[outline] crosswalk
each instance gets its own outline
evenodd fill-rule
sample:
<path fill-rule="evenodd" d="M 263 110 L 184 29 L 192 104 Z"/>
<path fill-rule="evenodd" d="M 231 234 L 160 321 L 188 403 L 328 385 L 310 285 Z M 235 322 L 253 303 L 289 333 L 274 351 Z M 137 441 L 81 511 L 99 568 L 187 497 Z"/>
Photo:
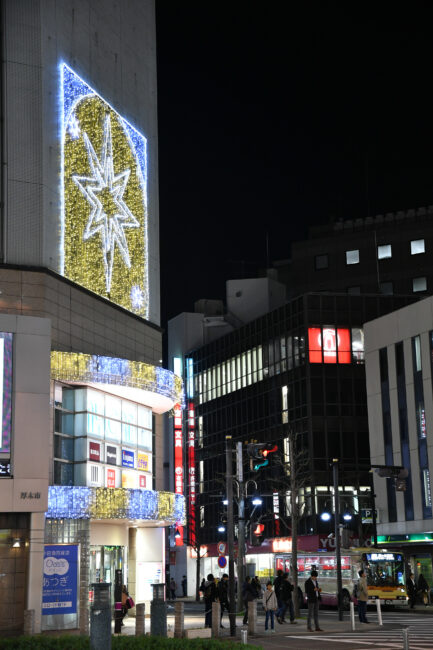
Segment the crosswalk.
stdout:
<path fill-rule="evenodd" d="M 346 633 L 333 633 L 320 635 L 302 636 L 303 641 L 311 640 L 316 648 L 319 647 L 324 650 L 332 648 L 343 650 L 349 649 L 354 650 L 368 650 L 368 648 L 377 648 L 381 650 L 403 650 L 404 646 L 403 628 L 408 627 L 409 650 L 433 650 L 433 617 L 427 616 L 418 617 L 401 615 L 398 619 L 398 623 L 402 628 L 386 629 L 377 629 L 369 631 L 358 631 Z M 294 639 L 296 635 L 291 635 L 286 638 Z M 394 618 L 393 623 L 397 623 Z"/>

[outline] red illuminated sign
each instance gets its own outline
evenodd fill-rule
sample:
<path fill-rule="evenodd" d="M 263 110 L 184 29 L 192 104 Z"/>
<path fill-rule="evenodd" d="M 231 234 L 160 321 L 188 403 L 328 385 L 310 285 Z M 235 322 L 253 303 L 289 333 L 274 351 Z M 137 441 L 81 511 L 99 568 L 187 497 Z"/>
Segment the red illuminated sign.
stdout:
<path fill-rule="evenodd" d="M 89 458 L 94 461 L 100 461 L 100 445 L 99 443 L 89 442 Z"/>
<path fill-rule="evenodd" d="M 195 415 L 194 404 L 190 401 L 188 408 L 188 461 L 189 483 L 189 540 L 191 545 L 194 545 L 196 540 L 195 527 L 195 513 L 196 491 L 195 468 Z"/>
<path fill-rule="evenodd" d="M 111 488 L 115 488 L 115 470 L 111 469 L 107 469 L 107 487 Z"/>
<path fill-rule="evenodd" d="M 310 363 L 340 363 L 344 364 L 351 363 L 351 347 L 350 330 L 347 328 L 317 327 L 308 329 L 309 353 L 309 359 Z"/>
<path fill-rule="evenodd" d="M 183 494 L 184 490 L 184 480 L 183 457 L 183 445 L 182 422 L 182 410 L 180 404 L 176 404 L 174 408 L 174 470 L 175 492 L 177 494 Z M 175 538 L 175 544 L 179 546 L 183 546 L 183 528 L 178 525 L 178 529 L 180 536 Z"/>
<path fill-rule="evenodd" d="M 146 488 L 146 476 L 144 475 L 139 475 L 139 487 L 142 488 Z"/>

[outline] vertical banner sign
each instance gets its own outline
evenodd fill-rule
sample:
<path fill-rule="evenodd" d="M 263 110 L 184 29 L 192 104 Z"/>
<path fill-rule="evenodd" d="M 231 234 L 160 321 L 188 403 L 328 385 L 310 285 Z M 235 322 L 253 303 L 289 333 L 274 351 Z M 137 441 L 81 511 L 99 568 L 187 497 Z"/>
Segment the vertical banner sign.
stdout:
<path fill-rule="evenodd" d="M 44 545 L 44 569 L 42 603 L 42 615 L 63 614 L 73 614 L 77 613 L 78 556 L 78 545 Z"/>
<path fill-rule="evenodd" d="M 189 541 L 191 545 L 195 545 L 196 537 L 195 508 L 196 496 L 195 463 L 195 412 L 193 402 L 189 402 L 188 411 L 188 456 L 189 478 Z"/>
<path fill-rule="evenodd" d="M 183 446 L 182 423 L 182 410 L 180 404 L 176 404 L 174 408 L 174 452 L 175 482 L 175 494 L 183 494 L 184 490 L 184 480 L 183 457 Z M 183 546 L 183 529 L 182 525 L 177 527 L 180 536 L 175 539 L 176 546 Z"/>
<path fill-rule="evenodd" d="M 274 491 L 273 494 L 273 506 L 274 520 L 275 536 L 278 536 L 280 533 L 279 507 L 279 496 L 278 492 Z"/>

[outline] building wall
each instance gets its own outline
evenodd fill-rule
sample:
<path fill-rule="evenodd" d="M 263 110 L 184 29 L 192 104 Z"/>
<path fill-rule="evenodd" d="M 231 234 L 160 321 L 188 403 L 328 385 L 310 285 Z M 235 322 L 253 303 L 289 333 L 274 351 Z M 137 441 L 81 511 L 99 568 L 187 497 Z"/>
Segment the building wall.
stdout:
<path fill-rule="evenodd" d="M 44 512 L 47 508 L 49 451 L 50 320 L 45 318 L 0 314 L 0 331 L 13 333 L 12 400 L 11 478 L 1 477 L 0 496 L 0 559 L 0 635 L 6 631 L 11 632 L 22 629 L 24 609 L 37 605 L 36 610 L 40 622 L 40 598 L 42 587 L 41 568 Z M 20 546 L 12 548 L 12 539 L 18 539 Z"/>
<path fill-rule="evenodd" d="M 4 163 L 4 203 L 2 243 L 3 261 L 8 263 L 45 266 L 59 272 L 60 210 L 59 63 L 64 61 L 147 138 L 148 160 L 148 209 L 150 320 L 158 325 L 160 318 L 159 293 L 159 231 L 156 81 L 155 13 L 153 0 L 124 0 L 120 3 L 112 0 L 7 0 L 3 3 L 4 63 L 3 79 L 5 134 L 2 151 Z"/>
<path fill-rule="evenodd" d="M 161 365 L 162 355 L 162 338 L 160 329 L 120 308 L 72 283 L 59 276 L 43 271 L 29 271 L 22 269 L 0 268 L 0 313 L 41 316 L 51 319 L 52 349 L 113 356 L 150 363 L 154 365 Z"/>
<path fill-rule="evenodd" d="M 390 406 L 393 454 L 393 465 L 403 465 L 400 435 L 401 431 L 397 384 L 395 354 L 395 344 L 402 342 L 404 351 L 405 376 L 410 456 L 410 478 L 413 492 L 414 520 L 406 521 L 405 513 L 404 492 L 396 492 L 397 521 L 390 521 L 386 488 L 386 479 L 374 477 L 380 520 L 378 527 L 378 534 L 413 534 L 431 530 L 432 518 L 423 519 L 422 496 L 418 445 L 417 418 L 415 399 L 412 338 L 419 335 L 421 344 L 422 381 L 424 396 L 424 411 L 428 457 L 431 468 L 433 460 L 433 437 L 431 433 L 433 425 L 432 372 L 431 363 L 431 337 L 430 333 L 433 329 L 433 298 L 426 299 L 365 324 L 366 368 L 366 377 L 371 455 L 372 464 L 386 464 L 385 457 L 382 391 L 380 374 L 379 351 L 384 348 L 387 353 L 389 380 Z"/>

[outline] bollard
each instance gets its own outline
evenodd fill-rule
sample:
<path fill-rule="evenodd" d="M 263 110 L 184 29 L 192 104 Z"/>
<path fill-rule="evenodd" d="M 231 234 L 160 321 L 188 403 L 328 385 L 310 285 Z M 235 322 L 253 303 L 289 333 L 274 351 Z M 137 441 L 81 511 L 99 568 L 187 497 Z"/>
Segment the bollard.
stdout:
<path fill-rule="evenodd" d="M 247 644 L 248 640 L 248 631 L 245 629 L 241 629 L 241 643 L 243 644 Z"/>
<path fill-rule="evenodd" d="M 145 636 L 145 603 L 137 603 L 136 606 L 136 621 L 135 636 Z"/>
<path fill-rule="evenodd" d="M 24 613 L 24 630 L 23 628 L 24 635 L 33 635 L 34 633 L 35 610 L 33 609 L 29 609 L 31 610 L 25 610 Z"/>
<path fill-rule="evenodd" d="M 378 622 L 380 626 L 383 626 L 382 616 L 381 609 L 381 605 L 380 598 L 377 598 L 376 601 L 377 612 L 378 618 Z"/>
<path fill-rule="evenodd" d="M 402 630 L 403 638 L 403 650 L 410 650 L 409 647 L 409 629 L 408 627 L 404 627 Z"/>
<path fill-rule="evenodd" d="M 212 602 L 212 638 L 218 638 L 220 634 L 220 604 L 217 600 L 217 602 Z"/>
<path fill-rule="evenodd" d="M 184 602 L 175 602 L 175 614 L 174 633 L 174 637 L 178 638 L 182 638 L 184 635 Z"/>
<path fill-rule="evenodd" d="M 256 634 L 257 626 L 257 602 L 256 600 L 248 602 L 248 631 L 250 635 Z"/>
<path fill-rule="evenodd" d="M 92 585 L 94 596 L 90 611 L 90 648 L 93 650 L 111 650 L 111 604 L 110 591 L 111 583 L 93 583 Z"/>
<path fill-rule="evenodd" d="M 167 610 L 166 603 L 164 599 L 165 587 L 165 583 L 152 584 L 153 592 L 153 599 L 151 602 L 151 635 L 167 637 Z"/>
<path fill-rule="evenodd" d="M 354 605 L 353 601 L 350 601 L 350 613 L 351 627 L 352 631 L 355 631 L 355 616 Z"/>

